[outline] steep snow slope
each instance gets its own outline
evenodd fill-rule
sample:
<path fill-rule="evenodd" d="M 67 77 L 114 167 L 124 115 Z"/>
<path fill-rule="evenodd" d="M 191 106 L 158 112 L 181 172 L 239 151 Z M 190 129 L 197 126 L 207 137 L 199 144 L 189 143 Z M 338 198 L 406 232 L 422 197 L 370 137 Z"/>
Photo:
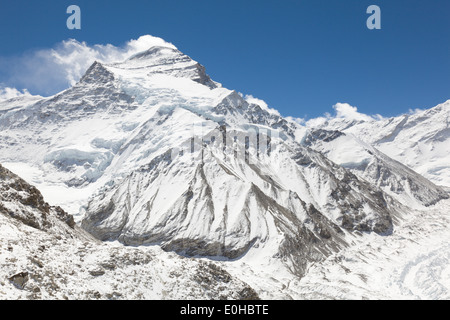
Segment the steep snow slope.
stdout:
<path fill-rule="evenodd" d="M 320 124 L 313 122 L 316 129 L 337 130 L 354 135 L 363 141 L 370 144 L 390 157 L 411 168 L 436 184 L 450 187 L 450 100 L 430 109 L 396 117 L 378 120 L 362 120 L 356 121 L 343 118 L 334 118 Z"/>
<path fill-rule="evenodd" d="M 127 247 L 114 243 L 101 243 L 74 224 L 73 219 L 59 208 L 51 207 L 45 202 L 37 189 L 7 170 L 0 166 L 0 299 L 256 299 L 257 295 L 248 285 L 230 275 L 214 263 L 181 257 L 161 250 L 157 247 L 143 247 L 139 248 Z"/>

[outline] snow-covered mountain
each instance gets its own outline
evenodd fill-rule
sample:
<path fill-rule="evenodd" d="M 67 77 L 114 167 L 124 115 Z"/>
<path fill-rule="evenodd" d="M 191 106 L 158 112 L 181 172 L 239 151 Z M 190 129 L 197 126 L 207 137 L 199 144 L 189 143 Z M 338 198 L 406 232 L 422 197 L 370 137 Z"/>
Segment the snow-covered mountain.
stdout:
<path fill-rule="evenodd" d="M 350 133 L 344 133 L 340 131 L 329 131 L 321 129 L 313 129 L 308 131 L 303 137 L 302 143 L 322 153 L 334 162 L 349 170 L 361 178 L 380 188 L 385 192 L 392 196 L 408 207 L 414 207 L 429 206 L 434 204 L 438 201 L 449 197 L 448 192 L 399 162 L 390 158 L 372 146 L 362 141 Z"/>
<path fill-rule="evenodd" d="M 234 279 L 236 288 L 248 284 L 262 297 L 271 298 L 299 297 L 299 291 L 288 287 L 296 279 L 307 277 L 310 269 L 373 237 L 390 238 L 410 215 L 435 208 L 450 197 L 448 192 L 398 161 L 389 157 L 380 143 L 374 143 L 351 131 L 358 123 L 344 125 L 343 121 L 307 128 L 280 116 L 277 112 L 223 87 L 208 76 L 203 66 L 169 44 L 155 46 L 124 61 L 111 64 L 94 63 L 76 85 L 50 98 L 5 101 L 0 104 L 0 163 L 39 188 L 48 202 L 58 206 L 74 216 L 74 226 L 108 243 L 92 245 L 93 250 L 110 250 L 109 241 L 122 253 L 130 246 L 152 256 L 153 248 L 166 251 L 158 263 L 164 264 L 166 257 L 179 261 L 170 266 L 181 269 L 184 261 L 195 267 L 212 261 Z M 257 274 L 265 276 L 266 281 L 259 281 Z"/>
<path fill-rule="evenodd" d="M 335 130 L 352 134 L 367 143 L 373 146 L 390 157 L 404 164 L 436 184 L 450 187 L 450 100 L 427 110 L 418 110 L 414 112 L 396 117 L 379 119 L 367 117 L 355 120 L 343 117 L 338 117 L 322 121 L 311 121 L 315 129 Z"/>

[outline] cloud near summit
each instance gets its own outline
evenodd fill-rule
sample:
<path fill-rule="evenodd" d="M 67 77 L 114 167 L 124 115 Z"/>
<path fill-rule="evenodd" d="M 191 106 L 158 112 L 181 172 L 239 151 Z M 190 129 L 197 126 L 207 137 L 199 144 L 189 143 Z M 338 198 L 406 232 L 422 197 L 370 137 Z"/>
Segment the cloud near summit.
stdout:
<path fill-rule="evenodd" d="M 339 118 L 344 118 L 349 120 L 366 121 L 370 121 L 374 120 L 374 117 L 358 112 L 357 107 L 351 106 L 350 104 L 346 103 L 336 103 L 333 107 L 336 112 L 336 117 Z M 374 116 L 377 118 L 380 116 Z"/>
<path fill-rule="evenodd" d="M 326 113 L 324 116 L 311 119 L 305 122 L 306 127 L 315 127 L 320 126 L 327 122 L 334 121 L 339 121 L 339 119 L 343 119 L 353 121 L 364 121 L 371 122 L 369 121 L 380 120 L 384 118 L 379 114 L 373 115 L 369 115 L 359 112 L 357 107 L 351 105 L 347 103 L 336 103 L 333 107 L 335 114 Z"/>
<path fill-rule="evenodd" d="M 26 88 L 30 93 L 46 96 L 52 95 L 73 85 L 79 80 L 91 64 L 95 61 L 106 63 L 122 61 L 137 53 L 144 51 L 154 46 L 164 46 L 176 48 L 173 44 L 167 42 L 160 38 L 148 35 L 144 35 L 136 39 L 128 40 L 123 46 L 116 46 L 109 44 L 96 44 L 92 45 L 72 39 L 65 40 L 57 44 L 54 48 L 37 50 L 30 52 L 18 57 L 0 58 L 0 67 L 2 68 L 3 78 L 1 81 L 4 86 L 0 90 L 15 90 L 12 88 Z"/>

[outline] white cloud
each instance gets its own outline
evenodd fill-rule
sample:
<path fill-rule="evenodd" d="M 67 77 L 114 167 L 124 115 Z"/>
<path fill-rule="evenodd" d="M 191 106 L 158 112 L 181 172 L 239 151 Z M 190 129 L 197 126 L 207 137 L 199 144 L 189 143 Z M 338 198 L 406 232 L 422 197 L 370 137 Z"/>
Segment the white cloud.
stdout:
<path fill-rule="evenodd" d="M 358 112 L 358 108 L 347 103 L 337 103 L 332 107 L 335 111 L 335 115 L 332 115 L 328 112 L 324 114 L 324 116 L 311 119 L 307 120 L 304 124 L 308 127 L 320 127 L 326 125 L 327 122 L 335 121 L 339 121 L 341 119 L 361 121 L 373 121 L 385 119 L 379 114 L 373 115 L 369 115 L 362 113 Z"/>
<path fill-rule="evenodd" d="M 118 47 L 110 44 L 105 45 L 101 44 L 89 45 L 85 42 L 81 42 L 71 39 L 63 41 L 50 49 L 37 50 L 19 57 L 2 59 L 1 66 L 3 73 L 6 73 L 8 78 L 3 80 L 9 87 L 24 87 L 31 91 L 44 95 L 50 95 L 58 92 L 76 83 L 82 76 L 91 64 L 96 60 L 105 63 L 109 63 L 122 61 L 133 55 L 146 50 L 154 46 L 164 46 L 177 49 L 173 44 L 166 42 L 161 38 L 145 35 L 136 39 L 130 40 L 123 45 Z"/>
<path fill-rule="evenodd" d="M 16 88 L 4 87 L 0 87 L 0 101 L 26 96 L 31 96 L 31 94 L 25 89 L 22 91 L 17 90 Z"/>
<path fill-rule="evenodd" d="M 424 110 L 422 109 L 417 108 L 413 109 L 409 109 L 408 114 L 411 115 L 416 115 L 424 112 Z"/>
<path fill-rule="evenodd" d="M 351 106 L 350 104 L 346 103 L 338 103 L 333 106 L 334 110 L 335 109 L 337 118 L 343 118 L 351 120 L 366 121 L 373 121 L 374 117 L 361 113 L 357 112 L 357 107 Z"/>
<path fill-rule="evenodd" d="M 318 118 L 309 119 L 305 124 L 306 127 L 312 127 L 310 128 L 320 127 L 326 124 L 327 121 L 331 119 L 327 117 L 316 117 Z"/>
<path fill-rule="evenodd" d="M 161 38 L 152 36 L 150 35 L 145 35 L 140 37 L 136 40 L 132 40 L 128 41 L 125 47 L 125 50 L 127 54 L 131 53 L 132 52 L 136 53 L 144 51 L 152 47 L 156 46 L 169 47 L 167 48 L 177 49 L 176 46 L 171 43 L 167 42 Z"/>

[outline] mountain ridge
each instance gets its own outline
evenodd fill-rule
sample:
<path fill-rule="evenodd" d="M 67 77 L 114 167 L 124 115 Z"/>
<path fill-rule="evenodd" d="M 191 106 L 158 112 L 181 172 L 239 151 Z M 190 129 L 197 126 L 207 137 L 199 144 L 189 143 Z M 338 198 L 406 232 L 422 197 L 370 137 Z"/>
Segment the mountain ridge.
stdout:
<path fill-rule="evenodd" d="M 450 99 L 432 108 L 425 110 L 417 110 L 413 113 L 395 117 L 353 122 L 343 118 L 334 118 L 321 123 L 314 121 L 316 129 L 336 130 L 353 134 L 367 143 L 372 145 L 390 157 L 404 164 L 433 182 L 446 187 L 450 186 L 448 159 L 450 152 Z"/>

